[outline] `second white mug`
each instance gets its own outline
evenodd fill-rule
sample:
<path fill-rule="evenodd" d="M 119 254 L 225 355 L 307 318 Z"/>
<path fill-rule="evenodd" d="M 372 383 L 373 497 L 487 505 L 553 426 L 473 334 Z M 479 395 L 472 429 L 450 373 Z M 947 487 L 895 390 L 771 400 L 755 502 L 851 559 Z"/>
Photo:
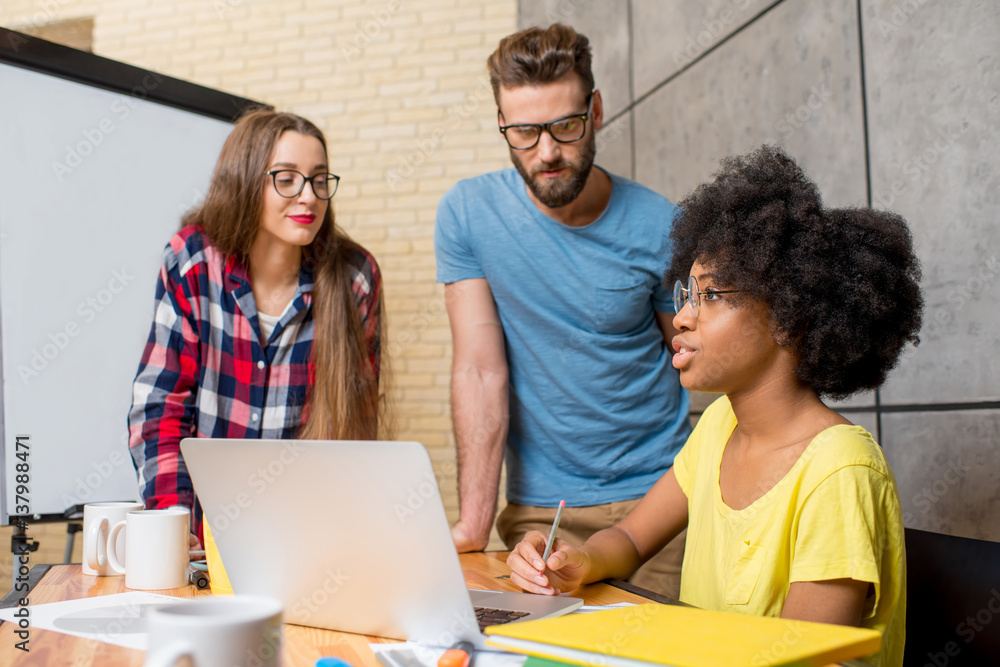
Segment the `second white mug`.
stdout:
<path fill-rule="evenodd" d="M 129 511 L 125 519 L 114 526 L 108 537 L 108 544 L 114 544 L 120 532 L 124 530 L 128 560 L 127 566 L 121 563 L 113 549 L 108 549 L 108 560 L 110 569 L 119 574 L 125 574 L 125 587 L 140 590 L 155 590 L 177 588 L 187 585 L 190 513 L 183 509 Z"/>
<path fill-rule="evenodd" d="M 126 552 L 124 536 L 120 536 L 114 543 L 109 544 L 108 539 L 111 528 L 116 524 L 124 520 L 128 512 L 142 510 L 143 503 L 133 502 L 105 502 L 89 503 L 84 506 L 82 571 L 84 575 L 99 576 L 111 576 L 120 574 L 110 569 L 106 553 L 113 550 L 121 563 L 126 561 Z"/>

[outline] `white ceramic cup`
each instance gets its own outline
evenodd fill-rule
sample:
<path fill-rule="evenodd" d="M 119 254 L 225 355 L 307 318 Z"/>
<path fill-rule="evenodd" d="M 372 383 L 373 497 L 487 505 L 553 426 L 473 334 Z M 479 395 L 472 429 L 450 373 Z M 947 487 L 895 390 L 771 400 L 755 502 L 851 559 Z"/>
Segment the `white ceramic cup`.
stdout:
<path fill-rule="evenodd" d="M 185 509 L 128 511 L 125 520 L 114 525 L 108 537 L 108 545 L 113 544 L 124 529 L 125 535 L 126 551 L 128 555 L 128 567 L 122 564 L 113 549 L 108 549 L 108 561 L 110 569 L 116 573 L 125 575 L 125 584 L 127 588 L 142 590 L 155 590 L 177 588 L 187 585 L 190 513 Z"/>
<path fill-rule="evenodd" d="M 126 549 L 124 536 L 120 535 L 111 549 L 108 539 L 111 528 L 125 519 L 128 512 L 142 510 L 144 505 L 140 502 L 97 502 L 84 505 L 82 572 L 86 575 L 97 576 L 114 576 L 120 574 L 109 567 L 107 555 L 108 551 L 114 551 L 119 561 L 124 563 L 126 559 Z"/>
<path fill-rule="evenodd" d="M 160 608 L 150 613 L 147 620 L 149 642 L 145 662 L 145 667 L 173 667 L 177 661 L 185 657 L 196 667 L 225 667 L 243 665 L 274 667 L 279 663 L 281 632 L 282 603 L 275 598 L 247 595 L 205 597 L 194 601 L 175 604 Z"/>

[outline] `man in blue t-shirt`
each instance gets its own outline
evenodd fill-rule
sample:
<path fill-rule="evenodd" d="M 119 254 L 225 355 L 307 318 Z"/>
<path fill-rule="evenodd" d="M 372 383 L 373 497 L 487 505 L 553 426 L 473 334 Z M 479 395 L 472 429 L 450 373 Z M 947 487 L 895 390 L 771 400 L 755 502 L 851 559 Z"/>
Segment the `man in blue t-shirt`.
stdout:
<path fill-rule="evenodd" d="M 602 94 L 594 88 L 588 39 L 559 23 L 546 29 L 533 28 L 504 38 L 488 63 L 497 105 L 500 130 L 509 145 L 514 168 L 458 182 L 439 203 L 435 236 L 438 281 L 443 283 L 453 338 L 452 407 L 459 467 L 460 519 L 451 532 L 459 551 L 482 550 L 487 544 L 495 513 L 502 458 L 507 464 L 507 504 L 496 523 L 507 546 L 516 544 L 528 530 L 548 531 L 560 500 L 566 500 L 559 536 L 575 544 L 622 519 L 668 468 L 690 432 L 687 395 L 671 365 L 673 302 L 661 279 L 670 258 L 668 235 L 677 208 L 663 197 L 631 181 L 594 168 L 595 133 L 603 123 Z M 677 597 L 684 534 L 632 577 L 636 584 Z"/>

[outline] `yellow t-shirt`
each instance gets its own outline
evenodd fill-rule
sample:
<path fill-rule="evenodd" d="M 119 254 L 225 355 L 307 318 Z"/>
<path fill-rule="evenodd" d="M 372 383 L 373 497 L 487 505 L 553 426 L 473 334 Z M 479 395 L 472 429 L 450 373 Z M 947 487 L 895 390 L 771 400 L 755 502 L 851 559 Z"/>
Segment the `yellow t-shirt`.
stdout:
<path fill-rule="evenodd" d="M 864 428 L 842 424 L 822 431 L 806 448 L 799 459 L 782 479 L 746 509 L 734 510 L 724 503 L 718 480 L 723 451 L 738 422 L 727 398 L 721 397 L 706 410 L 674 464 L 675 475 L 689 502 L 689 522 L 683 563 L 680 600 L 702 608 L 766 616 L 780 616 L 791 583 L 846 578 L 873 583 L 874 595 L 867 600 L 861 626 L 883 632 L 882 651 L 866 661 L 880 667 L 901 667 L 905 632 L 905 553 L 902 518 L 896 483 L 879 446 Z"/>

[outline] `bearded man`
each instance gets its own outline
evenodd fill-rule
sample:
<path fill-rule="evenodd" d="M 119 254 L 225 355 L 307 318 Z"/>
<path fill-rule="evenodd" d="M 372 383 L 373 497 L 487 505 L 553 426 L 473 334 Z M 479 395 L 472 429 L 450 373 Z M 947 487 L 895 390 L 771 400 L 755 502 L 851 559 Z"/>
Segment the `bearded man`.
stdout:
<path fill-rule="evenodd" d="M 604 122 L 602 94 L 594 87 L 589 40 L 566 25 L 556 24 L 546 29 L 533 28 L 505 37 L 488 60 L 501 137 L 508 143 L 514 167 L 458 182 L 442 199 L 438 207 L 435 242 L 438 281 L 443 283 L 453 339 L 452 408 L 459 469 L 460 519 L 451 531 L 459 552 L 485 549 L 495 515 L 502 460 L 507 462 L 507 504 L 496 523 L 501 538 L 512 548 L 530 529 L 548 532 L 560 500 L 567 501 L 557 536 L 575 544 L 621 520 L 669 467 L 690 433 L 688 397 L 671 365 L 673 301 L 661 278 L 670 258 L 668 236 L 677 208 L 667 199 L 638 184 L 594 166 L 596 133 Z M 632 583 L 677 598 L 684 538 L 683 533 L 638 571 Z"/>

